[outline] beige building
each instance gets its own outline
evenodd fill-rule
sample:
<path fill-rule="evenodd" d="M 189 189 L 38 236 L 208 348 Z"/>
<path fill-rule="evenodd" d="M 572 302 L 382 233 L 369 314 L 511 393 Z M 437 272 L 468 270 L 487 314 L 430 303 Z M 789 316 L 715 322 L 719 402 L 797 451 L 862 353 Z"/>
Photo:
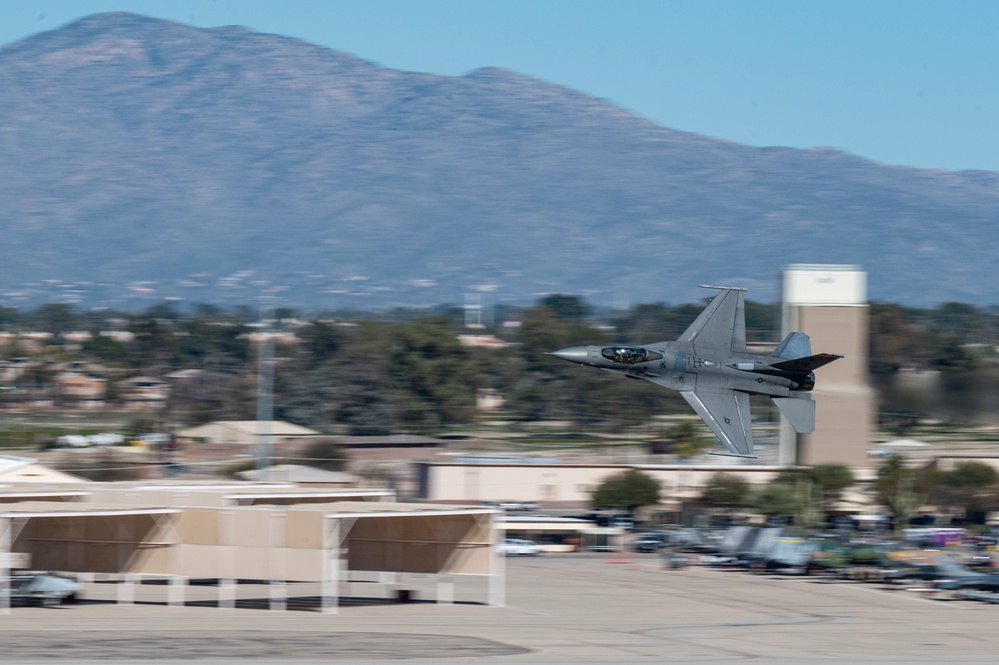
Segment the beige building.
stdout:
<path fill-rule="evenodd" d="M 19 484 L 24 483 L 39 484 L 44 483 L 48 484 L 55 483 L 88 483 L 86 479 L 40 464 L 35 459 L 6 455 L 0 455 L 0 487 L 6 484 Z"/>
<path fill-rule="evenodd" d="M 873 436 L 876 400 L 868 381 L 869 311 L 867 300 L 866 273 L 856 266 L 820 265 L 793 265 L 785 269 L 783 277 L 783 332 L 800 331 L 809 335 L 813 353 L 839 353 L 846 357 L 818 370 L 814 397 L 816 404 L 816 430 L 809 434 L 796 434 L 788 424 L 782 422 L 779 464 L 810 465 L 821 463 L 841 463 L 853 466 L 865 466 L 871 463 L 866 453 Z"/>
<path fill-rule="evenodd" d="M 469 462 L 419 462 L 419 499 L 460 503 L 518 501 L 532 501 L 576 507 L 589 504 L 591 494 L 605 478 L 629 469 L 636 469 L 653 477 L 661 483 L 663 500 L 668 504 L 696 497 L 710 477 L 720 472 L 741 476 L 754 485 L 765 483 L 779 472 L 781 468 L 770 466 L 729 464 L 687 465 L 615 464 L 593 464 Z"/>
<path fill-rule="evenodd" d="M 72 402 L 82 405 L 103 406 L 107 390 L 107 379 L 87 373 L 72 371 L 66 371 L 58 374 L 55 379 L 55 384 L 61 400 Z"/>
<path fill-rule="evenodd" d="M 360 485 L 364 481 L 360 476 L 341 471 L 329 471 L 309 466 L 297 464 L 278 464 L 262 469 L 253 469 L 239 472 L 235 474 L 238 479 L 254 482 L 286 482 L 309 488 L 346 488 Z"/>
<path fill-rule="evenodd" d="M 277 442 L 284 440 L 315 436 L 321 433 L 314 430 L 282 421 L 217 421 L 208 424 L 175 432 L 177 436 L 187 439 L 197 439 L 212 444 L 252 446 L 257 444 L 264 435 Z"/>
<path fill-rule="evenodd" d="M 119 399 L 125 408 L 140 409 L 159 409 L 165 406 L 169 393 L 169 384 L 165 381 L 149 377 L 140 376 L 122 380 L 118 385 Z"/>

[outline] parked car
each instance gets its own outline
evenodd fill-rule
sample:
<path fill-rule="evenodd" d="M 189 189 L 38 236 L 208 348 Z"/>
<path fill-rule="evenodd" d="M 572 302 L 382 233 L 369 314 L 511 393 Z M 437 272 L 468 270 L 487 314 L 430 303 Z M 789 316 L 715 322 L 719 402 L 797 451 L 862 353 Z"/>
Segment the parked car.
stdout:
<path fill-rule="evenodd" d="M 666 547 L 669 543 L 669 537 L 667 533 L 663 532 L 650 532 L 637 535 L 632 544 L 634 550 L 638 552 L 657 552 Z"/>
<path fill-rule="evenodd" d="M 541 547 L 536 543 L 531 540 L 507 538 L 501 543 L 497 545 L 497 551 L 504 556 L 536 556 L 542 553 Z"/>
<path fill-rule="evenodd" d="M 14 603 L 31 604 L 47 607 L 76 602 L 79 598 L 80 586 L 76 581 L 70 578 L 53 574 L 22 574 L 9 577 L 11 598 Z"/>
<path fill-rule="evenodd" d="M 616 515 L 610 518 L 609 527 L 618 528 L 628 531 L 632 530 L 634 527 L 634 521 L 632 517 L 626 514 L 619 515 Z"/>
<path fill-rule="evenodd" d="M 538 509 L 538 503 L 533 501 L 504 501 L 499 503 L 499 507 L 507 511 L 532 511 Z"/>

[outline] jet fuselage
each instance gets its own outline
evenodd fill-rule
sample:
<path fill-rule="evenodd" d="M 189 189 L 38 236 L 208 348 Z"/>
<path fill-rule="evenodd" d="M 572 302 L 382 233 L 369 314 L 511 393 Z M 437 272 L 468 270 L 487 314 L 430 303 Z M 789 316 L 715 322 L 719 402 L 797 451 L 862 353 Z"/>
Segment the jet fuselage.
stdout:
<path fill-rule="evenodd" d="M 793 391 L 811 391 L 815 382 L 814 373 L 793 373 L 771 366 L 775 358 L 763 354 L 709 353 L 697 353 L 691 344 L 658 343 L 644 346 L 622 345 L 573 347 L 554 352 L 550 355 L 580 364 L 621 373 L 631 378 L 643 379 L 677 391 L 694 390 L 696 386 L 706 387 L 716 385 L 748 393 L 788 398 Z"/>

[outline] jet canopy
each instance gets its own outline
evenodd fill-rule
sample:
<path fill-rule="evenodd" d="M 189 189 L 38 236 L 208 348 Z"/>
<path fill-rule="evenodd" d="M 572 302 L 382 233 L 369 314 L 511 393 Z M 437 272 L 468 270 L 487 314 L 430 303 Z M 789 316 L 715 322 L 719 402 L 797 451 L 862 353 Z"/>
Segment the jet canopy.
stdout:
<path fill-rule="evenodd" d="M 600 353 L 604 358 L 622 364 L 634 364 L 663 358 L 662 354 L 641 347 L 621 346 L 604 347 Z"/>

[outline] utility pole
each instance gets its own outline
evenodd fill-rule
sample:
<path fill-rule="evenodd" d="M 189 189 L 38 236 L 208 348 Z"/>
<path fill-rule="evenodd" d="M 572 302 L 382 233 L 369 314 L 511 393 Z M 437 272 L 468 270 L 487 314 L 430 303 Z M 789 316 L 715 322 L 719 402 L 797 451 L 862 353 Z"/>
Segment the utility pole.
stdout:
<path fill-rule="evenodd" d="M 271 465 L 271 427 L 273 419 L 273 343 L 266 317 L 267 303 L 273 303 L 274 298 L 269 296 L 260 296 L 260 324 L 258 330 L 259 339 L 258 346 L 258 372 L 256 414 L 257 467 L 259 480 L 268 480 L 270 475 L 268 470 Z"/>

